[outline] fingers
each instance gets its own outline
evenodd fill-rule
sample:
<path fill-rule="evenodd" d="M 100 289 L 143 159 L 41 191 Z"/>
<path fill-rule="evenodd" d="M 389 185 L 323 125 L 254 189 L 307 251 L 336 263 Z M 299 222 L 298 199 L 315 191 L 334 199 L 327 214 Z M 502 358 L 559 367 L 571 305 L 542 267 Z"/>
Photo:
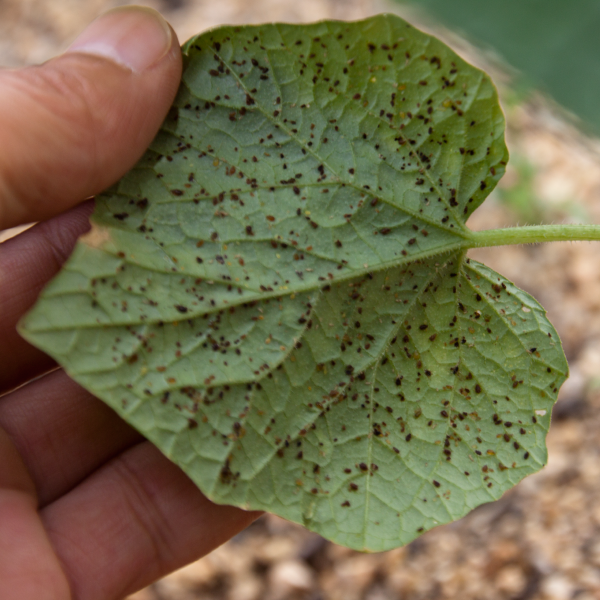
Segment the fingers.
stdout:
<path fill-rule="evenodd" d="M 117 600 L 139 589 L 165 574 L 204 555 L 250 524 L 260 514 L 246 512 L 232 507 L 215 505 L 206 499 L 183 472 L 169 461 L 148 441 L 134 447 L 96 473 L 72 492 L 49 506 L 41 514 L 54 546 L 70 581 L 73 595 L 80 600 Z"/>
<path fill-rule="evenodd" d="M 54 552 L 46 532 L 37 512 L 35 504 L 30 497 L 21 493 L 0 490 L 0 565 L 0 597 L 4 600 L 32 600 L 36 599 L 61 600 L 71 598 L 68 583 L 59 560 Z"/>
<path fill-rule="evenodd" d="M 9 435 L 35 485 L 39 499 L 39 506 L 42 507 L 68 492 L 106 462 L 142 440 L 142 436 L 129 426 L 107 406 L 71 380 L 60 370 L 49 374 L 0 399 L 0 425 Z M 0 486 L 5 483 L 0 471 Z M 0 455 L 4 461 L 4 455 L 0 447 Z"/>
<path fill-rule="evenodd" d="M 111 12 L 94 23 L 66 54 L 42 66 L 18 71 L 0 71 L 0 138 L 8 151 L 0 154 L 0 229 L 57 215 L 113 183 L 135 164 L 157 131 L 177 91 L 182 58 L 174 32 L 150 10 L 129 8 Z M 70 581 L 73 598 L 118 598 L 213 549 L 251 522 L 257 515 L 210 503 L 179 469 L 147 442 L 134 445 L 42 511 L 43 522 Z M 58 371 L 0 400 L 0 414 L 25 462 L 18 469 L 29 468 L 43 498 L 55 499 L 112 456 L 139 440 L 112 412 L 76 389 Z M 0 565 L 34 565 L 25 581 L 17 582 L 21 595 L 28 585 L 44 583 L 37 597 L 69 597 L 69 592 L 39 521 L 34 520 L 35 500 L 32 494 L 10 489 L 0 496 L 0 507 L 10 519 L 1 524 Z M 14 275 L 3 259 L 0 289 L 17 293 L 14 303 L 0 296 L 0 305 L 11 313 L 5 320 L 13 323 L 62 259 L 52 242 L 61 236 L 39 227 L 25 239 L 36 260 L 11 255 Z M 12 333 L 0 343 L 1 372 L 18 372 L 4 379 L 5 389 L 50 366 L 25 345 L 11 349 Z M 67 248 L 82 225 L 76 220 L 57 248 Z M 9 485 L 22 488 L 28 480 L 6 475 Z M 6 586 L 10 573 L 0 572 L 0 586 Z M 17 454 L 0 446 L 0 455 L 11 457 Z M 21 541 L 17 550 L 9 540 Z"/>
<path fill-rule="evenodd" d="M 76 41 L 67 53 L 38 67 L 0 72 L 0 138 L 6 151 L 0 154 L 0 229 L 23 223 L 47 219 L 62 212 L 112 184 L 134 165 L 154 137 L 174 98 L 181 76 L 181 54 L 176 35 L 154 10 L 137 7 L 126 7 L 109 12 L 95 21 Z"/>
<path fill-rule="evenodd" d="M 0 245 L 0 339 L 0 395 L 53 367 L 54 363 L 49 357 L 23 340 L 16 331 L 16 325 L 21 316 L 33 305 L 41 289 L 50 278 L 56 274 L 71 251 L 76 241 L 77 237 L 89 229 L 88 218 L 93 206 L 92 202 L 88 202 L 63 215 L 34 227 Z"/>
<path fill-rule="evenodd" d="M 4 600 L 25 600 L 36 598 L 47 598 L 51 600 L 63 600 L 69 597 L 68 583 L 37 513 L 37 504 L 34 486 L 25 466 L 9 436 L 0 427 L 0 454 L 2 461 L 0 472 L 0 559 L 0 597 Z"/>

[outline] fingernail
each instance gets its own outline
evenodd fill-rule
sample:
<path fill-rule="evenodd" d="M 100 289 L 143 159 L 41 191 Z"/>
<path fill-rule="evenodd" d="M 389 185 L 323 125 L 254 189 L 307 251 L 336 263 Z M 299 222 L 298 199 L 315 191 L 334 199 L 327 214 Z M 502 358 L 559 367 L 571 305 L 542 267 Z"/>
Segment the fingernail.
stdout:
<path fill-rule="evenodd" d="M 168 24 L 157 11 L 144 7 L 122 7 L 107 12 L 99 17 L 86 28 L 69 48 L 66 52 L 82 52 L 105 57 L 129 68 L 135 72 L 141 72 L 155 64 L 170 50 L 172 42 L 172 32 Z"/>

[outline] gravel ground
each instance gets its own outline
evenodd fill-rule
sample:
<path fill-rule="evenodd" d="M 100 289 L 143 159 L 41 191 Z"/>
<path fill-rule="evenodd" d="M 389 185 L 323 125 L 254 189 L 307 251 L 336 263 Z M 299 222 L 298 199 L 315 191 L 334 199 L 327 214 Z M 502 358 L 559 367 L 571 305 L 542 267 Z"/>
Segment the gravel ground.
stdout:
<path fill-rule="evenodd" d="M 600 599 L 600 319 L 600 264 L 597 244 L 565 243 L 542 246 L 495 248 L 471 253 L 535 296 L 544 306 L 562 338 L 572 375 L 561 391 L 548 441 L 550 456 L 548 467 L 527 479 L 497 502 L 480 507 L 459 522 L 437 528 L 406 547 L 381 554 L 365 555 L 342 548 L 269 514 L 210 555 L 143 590 L 127 600 L 282 600 L 286 599 L 407 600 L 458 598 L 465 600 L 585 600 Z M 533 218 L 547 222 L 600 222 L 600 156 L 597 143 L 585 139 L 563 122 L 538 98 L 519 104 L 508 90 L 502 91 L 508 120 L 508 142 L 513 160 L 499 190 L 474 215 L 469 224 L 475 229 L 508 226 Z M 82 27 L 103 10 L 121 3 L 102 0 L 0 0 L 0 65 L 17 66 L 43 61 L 66 47 Z M 281 20 L 298 22 L 329 18 L 355 19 L 394 8 L 393 4 L 374 0 L 255 0 L 251 2 L 240 0 L 165 0 L 146 3 L 164 12 L 183 41 L 198 31 L 223 23 L 242 23 Z M 523 205 L 514 200 L 524 195 L 531 200 Z M 479 64 L 485 59 L 467 49 Z"/>

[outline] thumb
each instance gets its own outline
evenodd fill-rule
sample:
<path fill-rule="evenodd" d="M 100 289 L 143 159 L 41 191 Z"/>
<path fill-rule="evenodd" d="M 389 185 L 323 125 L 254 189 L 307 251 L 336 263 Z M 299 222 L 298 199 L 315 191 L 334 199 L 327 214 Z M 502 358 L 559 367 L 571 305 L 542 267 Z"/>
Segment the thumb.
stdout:
<path fill-rule="evenodd" d="M 136 163 L 157 132 L 176 94 L 181 74 L 181 54 L 175 33 L 156 11 L 140 7 L 125 7 L 110 11 L 97 19 L 81 34 L 65 54 L 40 66 L 16 70 L 0 71 L 0 138 L 2 145 L 0 156 L 0 229 L 34 221 L 43 220 L 60 213 L 112 184 Z"/>

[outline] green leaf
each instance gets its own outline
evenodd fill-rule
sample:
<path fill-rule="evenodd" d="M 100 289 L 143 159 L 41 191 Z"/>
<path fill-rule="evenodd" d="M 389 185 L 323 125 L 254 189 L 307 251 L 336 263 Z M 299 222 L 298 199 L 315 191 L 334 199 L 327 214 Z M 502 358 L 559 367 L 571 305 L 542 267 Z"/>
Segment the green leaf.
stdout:
<path fill-rule="evenodd" d="M 465 257 L 465 249 L 474 244 L 464 221 L 496 184 L 507 161 L 502 117 L 491 81 L 436 40 L 416 30 L 397 17 L 384 15 L 356 23 L 324 22 L 306 26 L 276 25 L 219 28 L 186 43 L 184 81 L 168 119 L 140 164 L 98 200 L 92 229 L 20 327 L 26 338 L 55 357 L 75 380 L 104 400 L 183 469 L 209 498 L 221 503 L 271 511 L 352 548 L 379 551 L 405 544 L 427 528 L 459 518 L 476 506 L 496 498 L 547 460 L 544 441 L 557 391 L 568 369 L 556 334 L 538 303 L 499 275 Z"/>

